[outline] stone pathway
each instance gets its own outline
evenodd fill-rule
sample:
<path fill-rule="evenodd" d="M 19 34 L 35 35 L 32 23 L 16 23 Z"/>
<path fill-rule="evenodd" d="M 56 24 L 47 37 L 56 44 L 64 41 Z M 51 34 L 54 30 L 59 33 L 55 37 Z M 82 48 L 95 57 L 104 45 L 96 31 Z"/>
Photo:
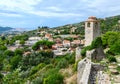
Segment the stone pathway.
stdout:
<path fill-rule="evenodd" d="M 92 66 L 92 70 L 90 71 L 92 71 L 90 75 L 89 84 L 111 84 L 109 75 L 104 73 L 102 72 L 104 71 L 99 71 L 93 67 Z"/>
<path fill-rule="evenodd" d="M 111 84 L 110 79 L 111 78 L 107 75 L 109 74 L 105 74 L 101 71 L 98 71 L 97 75 L 98 83 L 96 84 Z"/>
<path fill-rule="evenodd" d="M 109 67 L 111 74 L 111 80 L 113 84 L 120 84 L 120 72 L 116 70 L 118 69 L 116 69 L 118 65 L 119 67 L 120 65 L 120 56 L 116 56 L 117 62 L 114 66 L 114 67 L 109 66 Z M 113 74 L 115 73 L 117 73 L 118 74 Z M 113 73 L 113 72 L 114 72 L 114 73 Z"/>

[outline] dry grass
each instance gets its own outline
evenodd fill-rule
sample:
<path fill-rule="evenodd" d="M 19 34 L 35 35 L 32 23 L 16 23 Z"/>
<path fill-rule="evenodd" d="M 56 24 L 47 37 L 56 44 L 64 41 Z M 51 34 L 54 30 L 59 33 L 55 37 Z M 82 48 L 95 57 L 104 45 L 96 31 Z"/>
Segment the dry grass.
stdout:
<path fill-rule="evenodd" d="M 69 67 L 65 69 L 61 69 L 60 71 L 64 77 L 64 84 L 77 84 L 77 76 L 76 72 L 74 72 L 72 67 L 74 66 L 69 66 Z"/>

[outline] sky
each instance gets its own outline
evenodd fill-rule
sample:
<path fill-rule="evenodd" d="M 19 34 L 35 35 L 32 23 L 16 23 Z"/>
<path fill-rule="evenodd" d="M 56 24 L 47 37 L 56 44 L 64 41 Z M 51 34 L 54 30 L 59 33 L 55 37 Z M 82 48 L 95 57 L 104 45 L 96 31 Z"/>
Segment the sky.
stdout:
<path fill-rule="evenodd" d="M 65 24 L 76 23 L 87 20 L 88 17 L 91 16 L 95 16 L 98 18 L 103 18 L 116 15 L 120 15 L 120 0 L 0 0 L 0 26 L 7 26 L 15 28 L 23 28 L 28 30 L 29 29 L 35 29 L 39 26 L 47 26 L 51 28 L 53 27 L 65 25 Z"/>

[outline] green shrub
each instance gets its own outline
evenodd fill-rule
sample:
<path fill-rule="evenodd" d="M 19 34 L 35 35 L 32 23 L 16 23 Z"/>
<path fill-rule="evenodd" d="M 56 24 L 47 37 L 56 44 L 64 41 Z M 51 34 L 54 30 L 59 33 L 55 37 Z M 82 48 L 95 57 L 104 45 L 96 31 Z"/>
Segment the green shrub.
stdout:
<path fill-rule="evenodd" d="M 31 75 L 37 72 L 38 70 L 43 68 L 44 66 L 45 68 L 45 64 L 43 63 L 38 64 L 36 67 L 35 67 L 31 69 L 30 74 Z"/>
<path fill-rule="evenodd" d="M 43 79 L 40 77 L 35 78 L 32 82 L 32 84 L 43 84 Z"/>
<path fill-rule="evenodd" d="M 115 55 L 114 52 L 113 52 L 110 50 L 109 49 L 106 53 L 107 56 L 111 55 L 114 56 Z"/>
<path fill-rule="evenodd" d="M 0 84 L 2 80 L 3 76 L 4 77 L 0 72 Z"/>
<path fill-rule="evenodd" d="M 117 69 L 120 73 L 120 66 L 118 66 Z"/>
<path fill-rule="evenodd" d="M 14 52 L 10 50 L 6 50 L 4 53 L 5 55 L 10 56 L 14 56 Z"/>
<path fill-rule="evenodd" d="M 21 56 L 15 56 L 11 58 L 10 63 L 12 65 L 12 69 L 18 68 L 17 67 L 22 58 Z"/>
<path fill-rule="evenodd" d="M 3 45 L 0 45 L 0 50 L 4 50 L 2 51 L 7 50 L 7 47 Z"/>
<path fill-rule="evenodd" d="M 113 44 L 111 45 L 110 50 L 110 51 L 116 55 L 119 55 L 120 53 L 120 40 L 118 40 Z"/>
<path fill-rule="evenodd" d="M 24 49 L 16 49 L 15 51 L 15 55 L 23 56 L 22 55 L 24 51 L 22 50 Z"/>
<path fill-rule="evenodd" d="M 109 56 L 108 58 L 109 62 L 117 62 L 116 58 L 113 56 Z"/>
<path fill-rule="evenodd" d="M 69 63 L 68 62 L 64 57 L 63 59 L 59 61 L 56 67 L 59 68 L 64 68 L 68 67 Z"/>
<path fill-rule="evenodd" d="M 46 78 L 44 78 L 44 80 L 43 84 L 63 84 L 63 81 L 64 77 L 59 73 L 52 73 L 54 74 L 50 75 Z"/>
<path fill-rule="evenodd" d="M 92 47 L 91 46 L 87 46 L 85 47 L 81 50 L 81 54 L 83 57 L 83 59 L 86 55 L 87 50 L 92 50 Z"/>
<path fill-rule="evenodd" d="M 87 50 L 85 48 L 81 50 L 81 54 L 83 58 L 86 56 L 86 52 Z"/>
<path fill-rule="evenodd" d="M 97 37 L 96 39 L 92 41 L 91 47 L 92 49 L 97 48 L 101 46 L 102 46 L 102 42 L 101 37 Z"/>
<path fill-rule="evenodd" d="M 79 60 L 76 62 L 75 63 L 73 67 L 73 71 L 77 71 L 78 65 L 78 64 L 80 60 Z"/>
<path fill-rule="evenodd" d="M 71 53 L 73 54 L 69 54 L 65 55 L 65 59 L 67 60 L 69 64 L 71 64 L 75 63 L 75 53 Z"/>

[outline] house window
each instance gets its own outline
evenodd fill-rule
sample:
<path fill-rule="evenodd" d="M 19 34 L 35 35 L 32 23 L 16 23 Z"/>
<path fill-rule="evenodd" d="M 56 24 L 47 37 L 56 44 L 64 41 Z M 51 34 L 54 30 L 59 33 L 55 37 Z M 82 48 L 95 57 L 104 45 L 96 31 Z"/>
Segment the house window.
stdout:
<path fill-rule="evenodd" d="M 88 22 L 87 25 L 87 27 L 90 27 L 90 22 Z"/>

